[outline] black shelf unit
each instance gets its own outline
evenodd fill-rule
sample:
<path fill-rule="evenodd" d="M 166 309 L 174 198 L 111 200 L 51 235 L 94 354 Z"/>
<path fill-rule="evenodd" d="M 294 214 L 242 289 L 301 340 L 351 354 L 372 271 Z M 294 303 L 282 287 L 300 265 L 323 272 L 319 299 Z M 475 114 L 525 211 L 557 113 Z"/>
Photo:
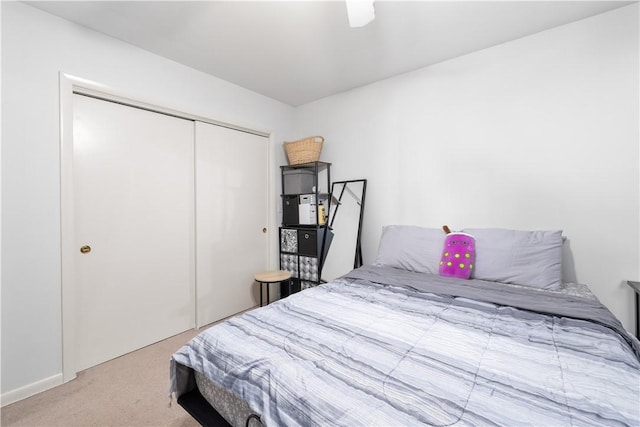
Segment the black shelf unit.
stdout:
<path fill-rule="evenodd" d="M 292 271 L 292 281 L 281 284 L 281 297 L 285 297 L 295 292 L 320 284 L 322 267 L 332 240 L 333 234 L 325 219 L 331 206 L 330 183 L 330 171 L 331 163 L 317 161 L 303 164 L 281 166 L 282 190 L 282 222 L 279 232 L 280 270 Z"/>

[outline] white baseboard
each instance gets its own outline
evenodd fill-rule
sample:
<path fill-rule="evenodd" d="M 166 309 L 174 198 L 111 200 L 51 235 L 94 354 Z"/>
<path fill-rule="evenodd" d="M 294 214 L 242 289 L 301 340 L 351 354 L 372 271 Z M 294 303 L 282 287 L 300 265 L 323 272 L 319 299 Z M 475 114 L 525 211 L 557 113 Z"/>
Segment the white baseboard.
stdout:
<path fill-rule="evenodd" d="M 7 392 L 3 393 L 0 398 L 0 408 L 10 404 L 29 397 L 57 386 L 63 384 L 63 374 L 58 374 L 53 376 Z"/>

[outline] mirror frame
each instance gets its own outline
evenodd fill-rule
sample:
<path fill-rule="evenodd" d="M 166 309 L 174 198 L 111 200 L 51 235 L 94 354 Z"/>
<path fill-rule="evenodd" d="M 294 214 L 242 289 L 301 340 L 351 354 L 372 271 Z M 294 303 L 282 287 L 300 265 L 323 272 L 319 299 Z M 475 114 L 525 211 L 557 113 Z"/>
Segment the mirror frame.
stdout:
<path fill-rule="evenodd" d="M 361 237 L 365 202 L 367 183 L 367 179 L 354 179 L 356 180 L 336 181 L 331 184 L 331 205 L 335 206 L 328 224 L 331 229 L 338 211 L 343 197 L 346 191 L 347 191 L 353 196 L 360 207 L 359 211 L 358 226 L 356 241 L 354 260 L 354 269 L 363 265 L 363 259 L 361 243 Z M 351 183 L 362 183 L 362 193 L 360 197 L 347 188 Z M 335 194 L 336 187 L 342 185 L 339 196 Z"/>

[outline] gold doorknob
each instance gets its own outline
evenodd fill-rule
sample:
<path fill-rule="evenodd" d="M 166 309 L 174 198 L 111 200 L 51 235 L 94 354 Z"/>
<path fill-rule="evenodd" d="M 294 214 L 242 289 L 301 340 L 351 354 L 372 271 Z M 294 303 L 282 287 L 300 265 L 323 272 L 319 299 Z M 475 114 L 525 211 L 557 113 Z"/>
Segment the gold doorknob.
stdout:
<path fill-rule="evenodd" d="M 80 252 L 84 254 L 89 253 L 91 251 L 91 247 L 87 245 L 85 245 L 80 248 Z"/>

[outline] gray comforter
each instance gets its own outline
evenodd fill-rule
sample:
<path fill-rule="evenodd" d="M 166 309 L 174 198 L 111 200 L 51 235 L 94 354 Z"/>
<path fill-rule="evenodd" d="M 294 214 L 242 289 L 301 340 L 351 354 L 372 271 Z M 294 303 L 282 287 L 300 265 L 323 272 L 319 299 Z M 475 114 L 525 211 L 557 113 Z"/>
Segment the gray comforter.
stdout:
<path fill-rule="evenodd" d="M 609 425 L 640 426 L 640 368 L 638 340 L 628 335 L 609 311 L 596 300 L 475 280 L 463 281 L 381 267 L 365 266 L 331 283 L 307 290 L 229 320 L 202 333 L 173 355 L 171 389 L 179 396 L 194 386 L 189 370 L 201 371 L 213 382 L 245 400 L 266 426 L 325 426 L 504 425 L 508 426 Z"/>

